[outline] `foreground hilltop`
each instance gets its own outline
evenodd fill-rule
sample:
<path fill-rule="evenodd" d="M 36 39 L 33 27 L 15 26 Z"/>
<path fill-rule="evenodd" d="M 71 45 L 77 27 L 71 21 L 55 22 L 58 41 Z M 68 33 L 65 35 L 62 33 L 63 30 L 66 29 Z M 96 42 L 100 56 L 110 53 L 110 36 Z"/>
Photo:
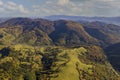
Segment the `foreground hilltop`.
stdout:
<path fill-rule="evenodd" d="M 108 61 L 101 48 L 96 46 L 87 46 L 76 48 L 54 47 L 56 46 L 44 47 L 32 47 L 32 46 L 17 44 L 19 45 L 15 45 L 11 46 L 1 49 L 2 56 L 0 60 L 0 79 L 5 80 L 47 80 L 84 80 L 82 79 L 87 80 L 118 80 L 120 79 L 119 75 L 112 67 Z M 6 52 L 6 56 L 5 54 Z"/>

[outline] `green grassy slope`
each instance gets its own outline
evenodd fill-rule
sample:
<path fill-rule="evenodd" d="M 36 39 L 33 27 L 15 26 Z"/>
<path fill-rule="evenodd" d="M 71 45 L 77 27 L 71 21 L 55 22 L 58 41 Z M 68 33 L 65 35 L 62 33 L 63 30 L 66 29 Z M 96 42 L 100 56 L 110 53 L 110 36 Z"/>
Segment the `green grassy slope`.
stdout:
<path fill-rule="evenodd" d="M 91 48 L 97 51 L 96 56 L 93 55 L 92 52 L 94 53 L 94 51 L 93 51 L 86 46 L 87 47 L 73 48 L 68 48 L 52 46 L 50 47 L 41 47 L 37 46 L 35 47 L 23 44 L 19 44 L 15 45 L 12 45 L 8 47 L 10 48 L 5 50 L 9 50 L 9 54 L 5 56 L 0 58 L 0 79 L 3 80 L 44 80 L 118 80 L 120 79 L 118 73 L 116 73 L 112 67 L 106 59 L 106 58 L 102 52 L 99 47 L 95 46 L 91 46 Z M 7 53 L 3 51 L 1 53 Z M 90 58 L 91 56 L 92 58 L 92 59 Z"/>

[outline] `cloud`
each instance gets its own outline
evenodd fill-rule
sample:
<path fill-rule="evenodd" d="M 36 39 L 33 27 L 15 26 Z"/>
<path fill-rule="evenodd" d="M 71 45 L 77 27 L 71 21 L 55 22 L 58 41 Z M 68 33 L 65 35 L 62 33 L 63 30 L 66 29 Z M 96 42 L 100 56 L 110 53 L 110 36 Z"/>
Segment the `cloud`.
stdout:
<path fill-rule="evenodd" d="M 76 14 L 77 11 L 77 13 L 81 12 L 81 8 L 80 10 L 79 6 L 72 2 L 68 0 L 57 0 L 49 1 L 50 0 L 46 1 L 47 2 L 43 5 L 33 5 L 33 9 L 36 14 L 37 16 L 37 14 L 45 16 L 50 15 L 63 15 L 61 14 L 68 15 L 72 15 Z"/>
<path fill-rule="evenodd" d="M 3 2 L 0 0 L 0 6 L 3 5 Z"/>
<path fill-rule="evenodd" d="M 54 0 L 50 1 L 52 0 L 47 0 L 44 5 L 35 5 L 33 6 L 33 10 L 37 16 L 38 14 L 43 16 L 50 15 L 74 15 L 89 16 L 115 16 L 120 15 L 119 13 L 120 11 L 120 1 L 118 0 L 98 0 L 100 1 L 96 0 Z"/>
<path fill-rule="evenodd" d="M 64 5 L 69 3 L 69 0 L 58 0 L 58 4 L 63 5 Z"/>
<path fill-rule="evenodd" d="M 8 17 L 10 15 L 15 16 L 19 14 L 28 14 L 29 12 L 30 11 L 21 4 L 18 4 L 14 2 L 10 1 L 3 2 L 5 1 L 1 0 L 0 1 L 0 12 L 5 14 L 1 14 L 3 15 L 6 14 Z"/>
<path fill-rule="evenodd" d="M 1 13 L 5 13 L 7 15 L 12 14 L 13 16 L 15 15 L 22 16 L 20 15 L 25 16 L 40 16 L 57 15 L 73 15 L 80 16 L 78 15 L 83 16 L 120 16 L 120 1 L 118 0 L 25 0 L 27 1 L 23 0 L 17 2 L 16 0 L 0 0 L 0 11 Z"/>
<path fill-rule="evenodd" d="M 11 11 L 13 11 L 23 13 L 28 13 L 28 10 L 21 4 L 17 4 L 11 1 L 8 1 L 8 2 L 4 4 L 4 8 L 10 12 Z"/>
<path fill-rule="evenodd" d="M 25 9 L 23 5 L 19 5 L 18 8 L 21 13 L 29 13 L 29 12 L 26 8 Z"/>
<path fill-rule="evenodd" d="M 4 4 L 4 8 L 7 10 L 12 11 L 17 10 L 17 6 L 18 7 L 16 3 L 12 2 L 8 1 L 10 2 L 6 2 L 8 3 Z"/>

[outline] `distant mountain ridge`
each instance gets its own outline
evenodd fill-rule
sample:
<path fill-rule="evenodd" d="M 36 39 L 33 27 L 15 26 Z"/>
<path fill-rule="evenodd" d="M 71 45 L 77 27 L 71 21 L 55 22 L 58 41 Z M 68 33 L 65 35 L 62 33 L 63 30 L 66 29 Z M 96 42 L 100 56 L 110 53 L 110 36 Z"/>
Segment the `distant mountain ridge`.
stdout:
<path fill-rule="evenodd" d="M 120 25 L 120 16 L 116 17 L 93 17 L 79 16 L 73 16 L 59 15 L 54 15 L 50 16 L 43 17 L 46 19 L 53 20 L 57 20 L 61 19 L 66 20 L 79 21 L 87 21 L 91 22 L 96 21 L 104 22 L 109 24 L 113 24 Z"/>
<path fill-rule="evenodd" d="M 4 22 L 10 19 L 11 18 L 0 18 L 0 23 Z"/>

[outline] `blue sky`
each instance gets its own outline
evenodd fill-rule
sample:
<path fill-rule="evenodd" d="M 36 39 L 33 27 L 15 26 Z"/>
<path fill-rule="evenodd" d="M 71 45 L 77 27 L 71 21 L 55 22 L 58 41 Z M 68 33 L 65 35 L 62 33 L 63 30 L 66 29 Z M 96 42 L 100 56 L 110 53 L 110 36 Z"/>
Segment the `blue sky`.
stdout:
<path fill-rule="evenodd" d="M 1 13 L 0 17 L 40 17 L 52 15 L 65 15 L 82 16 L 111 16 L 109 17 L 116 16 L 120 16 L 120 0 L 0 0 L 0 13 Z"/>

